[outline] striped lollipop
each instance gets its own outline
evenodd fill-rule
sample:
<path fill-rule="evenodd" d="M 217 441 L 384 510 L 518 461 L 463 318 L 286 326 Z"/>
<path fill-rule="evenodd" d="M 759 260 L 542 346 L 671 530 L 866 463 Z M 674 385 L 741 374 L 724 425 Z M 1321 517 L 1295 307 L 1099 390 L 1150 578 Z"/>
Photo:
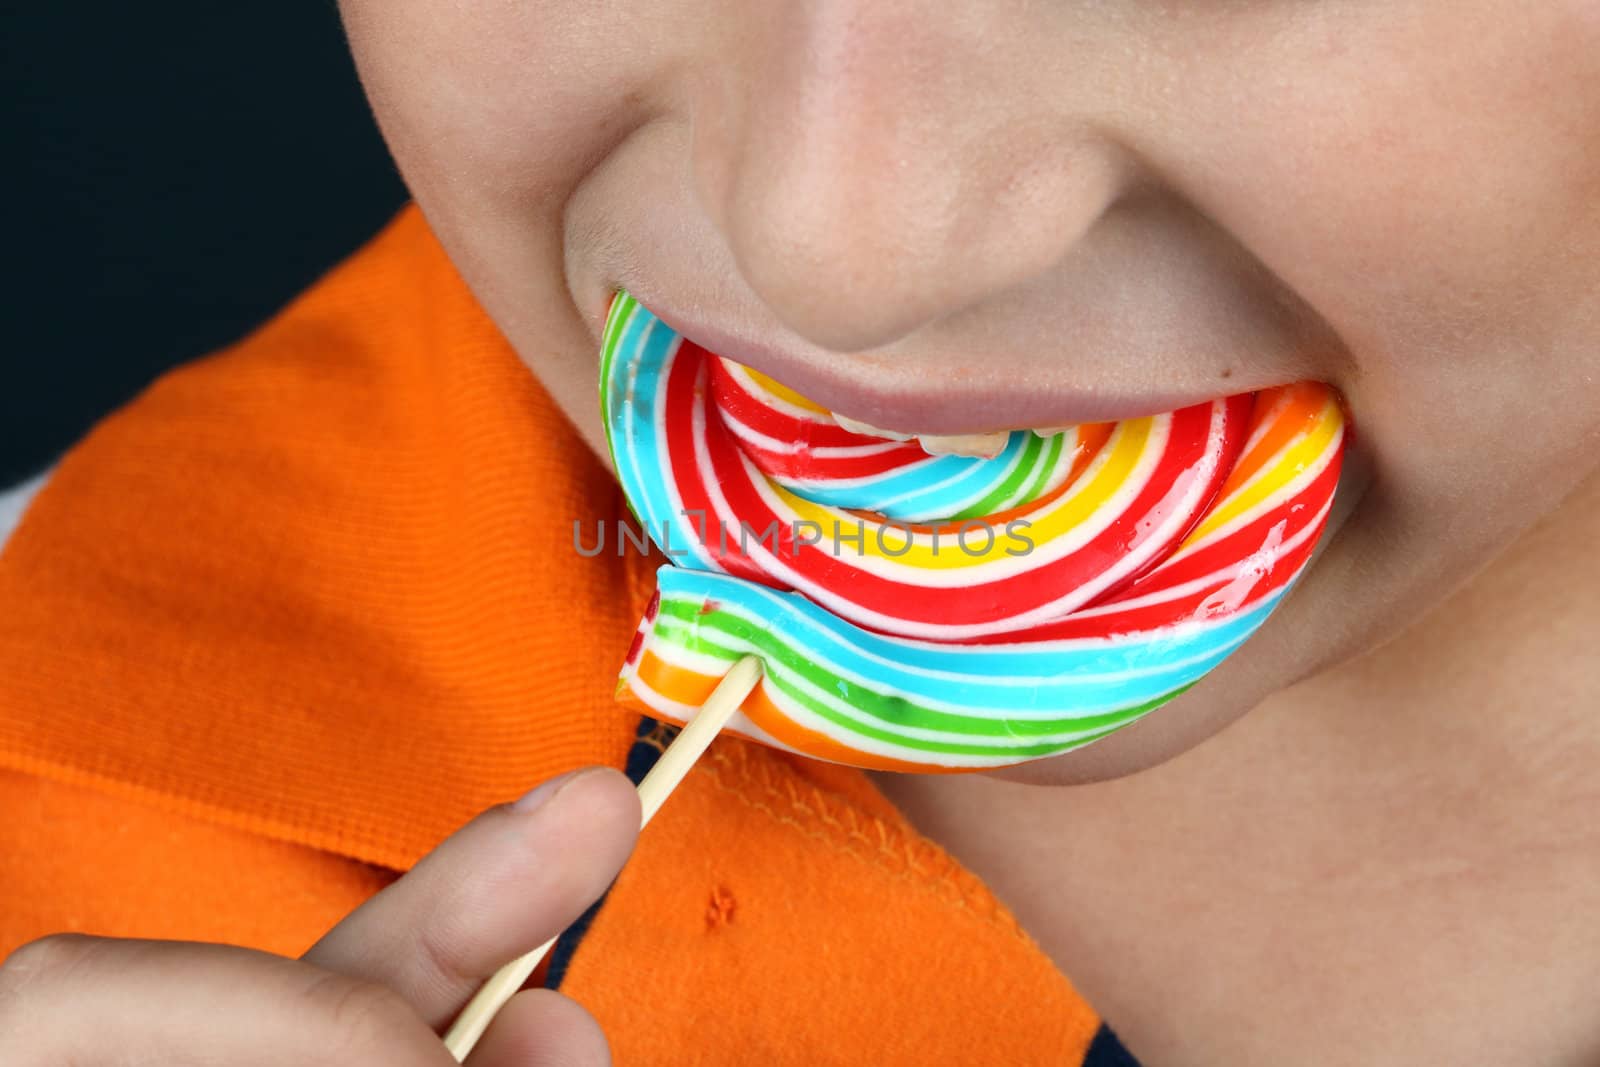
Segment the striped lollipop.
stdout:
<path fill-rule="evenodd" d="M 1007 765 L 1078 748 L 1125 725 L 1180 693 L 1240 645 L 1269 615 L 1307 562 L 1330 510 L 1342 458 L 1344 419 L 1328 387 L 1308 382 L 1229 397 L 1161 415 L 1074 427 L 1048 437 L 1017 430 L 994 458 L 927 454 L 919 444 L 856 432 L 783 385 L 689 343 L 624 292 L 613 303 L 603 338 L 601 404 L 612 457 L 634 515 L 669 558 L 621 673 L 618 696 L 658 717 L 684 722 L 735 660 L 753 651 L 764 660 L 766 676 L 728 728 L 752 738 L 823 759 L 872 768 L 918 771 L 968 770 Z"/>

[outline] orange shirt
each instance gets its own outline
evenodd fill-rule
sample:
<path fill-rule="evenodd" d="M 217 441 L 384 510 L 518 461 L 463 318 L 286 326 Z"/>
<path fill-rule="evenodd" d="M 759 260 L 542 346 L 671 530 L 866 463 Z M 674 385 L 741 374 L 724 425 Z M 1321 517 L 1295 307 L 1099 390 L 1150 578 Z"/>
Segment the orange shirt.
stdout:
<path fill-rule="evenodd" d="M 171 373 L 99 426 L 62 461 L 0 554 L 0 951 L 54 930 L 226 941 L 293 955 L 478 811 L 562 770 L 597 761 L 639 769 L 657 742 L 651 727 L 612 703 L 615 671 L 650 591 L 652 562 L 633 556 L 578 557 L 572 523 L 621 518 L 621 493 L 471 298 L 414 207 L 370 244 L 242 344 Z M 603 902 L 557 947 L 550 981 L 589 1007 L 608 1031 L 618 1063 L 1129 1063 L 1095 1014 L 980 881 L 912 829 L 863 775 L 723 738 L 688 776 Z"/>

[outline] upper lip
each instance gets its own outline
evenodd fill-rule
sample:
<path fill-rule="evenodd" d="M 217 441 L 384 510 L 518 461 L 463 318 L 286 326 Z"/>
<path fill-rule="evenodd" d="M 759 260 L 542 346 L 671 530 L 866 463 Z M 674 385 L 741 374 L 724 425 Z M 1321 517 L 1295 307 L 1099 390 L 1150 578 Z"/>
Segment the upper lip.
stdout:
<path fill-rule="evenodd" d="M 1078 389 L 1039 379 L 1039 375 L 1010 373 L 992 363 L 932 371 L 904 355 L 846 355 L 819 348 L 803 351 L 801 346 L 780 347 L 765 339 L 741 336 L 646 303 L 652 312 L 676 332 L 710 352 L 760 371 L 828 409 L 883 429 L 918 435 L 952 435 L 1112 421 L 1164 413 L 1232 393 L 1263 387 L 1268 383 L 1205 393 L 1125 394 Z"/>

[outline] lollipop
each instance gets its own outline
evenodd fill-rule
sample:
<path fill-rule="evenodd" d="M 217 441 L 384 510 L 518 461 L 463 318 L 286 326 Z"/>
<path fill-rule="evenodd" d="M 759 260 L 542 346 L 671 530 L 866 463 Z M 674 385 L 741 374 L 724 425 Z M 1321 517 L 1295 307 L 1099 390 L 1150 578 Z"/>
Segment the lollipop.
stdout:
<path fill-rule="evenodd" d="M 864 432 L 763 375 L 698 348 L 623 292 L 613 303 L 603 339 L 601 403 L 612 457 L 633 514 L 669 559 L 620 673 L 618 697 L 661 719 L 689 720 L 733 662 L 753 652 L 766 671 L 727 728 L 763 743 L 858 767 L 927 772 L 997 767 L 1068 751 L 1102 738 L 1181 693 L 1246 640 L 1270 614 L 1305 566 L 1328 516 L 1340 472 L 1344 420 L 1332 389 L 1309 382 L 1233 396 L 1155 416 L 1067 428 L 1060 433 L 1012 432 L 995 456 L 930 455 L 919 442 Z"/>

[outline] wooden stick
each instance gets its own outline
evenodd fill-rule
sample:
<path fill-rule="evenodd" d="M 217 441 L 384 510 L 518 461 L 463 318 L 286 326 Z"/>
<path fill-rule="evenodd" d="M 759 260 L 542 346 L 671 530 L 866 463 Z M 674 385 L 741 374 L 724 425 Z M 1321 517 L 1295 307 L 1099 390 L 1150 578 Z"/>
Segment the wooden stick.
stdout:
<path fill-rule="evenodd" d="M 763 676 L 761 661 L 752 654 L 737 662 L 713 691 L 699 711 L 665 750 L 637 787 L 641 805 L 641 830 L 651 819 Z M 445 1046 L 458 1062 L 464 1061 L 498 1011 L 519 991 L 555 942 L 554 938 L 501 968 L 485 984 L 462 1011 L 443 1038 Z"/>

